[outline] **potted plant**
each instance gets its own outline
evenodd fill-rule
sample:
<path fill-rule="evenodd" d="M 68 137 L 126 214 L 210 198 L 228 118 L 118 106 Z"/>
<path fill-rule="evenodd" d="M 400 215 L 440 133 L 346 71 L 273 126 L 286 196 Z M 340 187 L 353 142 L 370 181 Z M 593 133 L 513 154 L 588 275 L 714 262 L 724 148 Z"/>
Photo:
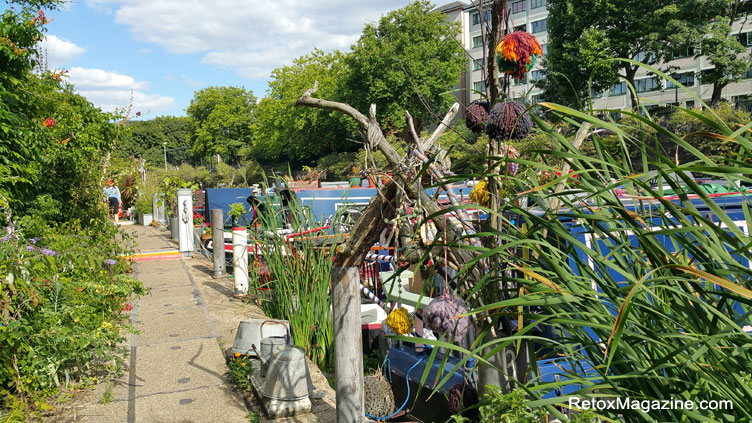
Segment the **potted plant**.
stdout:
<path fill-rule="evenodd" d="M 153 218 L 152 211 L 152 205 L 150 201 L 146 198 L 141 197 L 137 200 L 135 204 L 135 212 L 138 216 L 138 223 L 142 225 L 146 226 L 151 224 Z"/>

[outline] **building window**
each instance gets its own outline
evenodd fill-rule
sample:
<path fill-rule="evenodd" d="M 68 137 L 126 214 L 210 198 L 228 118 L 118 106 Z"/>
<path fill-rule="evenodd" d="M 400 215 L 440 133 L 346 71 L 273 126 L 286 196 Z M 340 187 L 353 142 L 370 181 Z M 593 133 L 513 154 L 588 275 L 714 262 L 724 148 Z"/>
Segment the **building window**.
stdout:
<path fill-rule="evenodd" d="M 617 84 L 616 84 L 611 87 L 609 93 L 610 96 L 616 96 L 623 95 L 625 94 L 627 89 L 626 84 L 626 82 L 622 82 Z"/>
<path fill-rule="evenodd" d="M 515 79 L 517 78 L 512 78 L 512 85 L 518 86 L 521 85 L 526 85 L 528 81 L 528 75 L 527 72 L 521 80 Z"/>
<path fill-rule="evenodd" d="M 473 62 L 473 70 L 475 71 L 480 70 L 482 69 L 484 65 L 484 61 L 483 58 L 478 58 L 480 59 L 474 59 Z"/>
<path fill-rule="evenodd" d="M 486 89 L 485 85 L 485 81 L 479 81 L 473 83 L 473 90 L 481 93 L 485 93 L 485 89 Z"/>
<path fill-rule="evenodd" d="M 749 79 L 752 78 L 752 69 L 750 69 L 750 70 L 741 75 L 741 78 L 745 79 Z"/>
<path fill-rule="evenodd" d="M 543 72 L 541 71 L 532 71 L 531 74 L 531 81 L 539 81 L 545 79 L 545 76 Z"/>
<path fill-rule="evenodd" d="M 479 25 L 481 22 L 481 17 L 479 12 L 474 12 L 471 17 L 472 21 L 472 25 Z M 489 22 L 491 18 L 491 12 L 490 10 L 486 10 L 485 12 L 484 10 L 483 21 L 485 22 Z"/>
<path fill-rule="evenodd" d="M 752 32 L 744 32 L 746 33 L 741 33 L 736 35 L 737 38 L 742 45 L 746 47 L 751 46 L 752 46 Z"/>
<path fill-rule="evenodd" d="M 542 51 L 544 56 L 547 55 L 547 44 L 543 44 L 541 45 L 541 49 Z"/>
<path fill-rule="evenodd" d="M 694 56 L 695 52 L 695 51 L 694 47 L 690 46 L 685 49 L 680 49 L 682 50 L 672 52 L 672 59 L 679 59 Z"/>
<path fill-rule="evenodd" d="M 686 108 L 690 109 L 693 108 L 694 108 L 694 101 L 692 100 L 688 100 L 690 101 L 686 101 L 685 104 Z"/>
<path fill-rule="evenodd" d="M 591 88 L 591 98 L 593 99 L 597 99 L 602 97 L 603 96 L 603 92 L 601 91 L 597 91 Z"/>
<path fill-rule="evenodd" d="M 695 76 L 693 72 L 686 72 L 688 73 L 676 74 L 671 76 L 681 84 L 687 87 L 694 86 Z M 676 88 L 677 86 L 673 82 L 666 80 L 666 88 Z"/>
<path fill-rule="evenodd" d="M 472 42 L 473 40 L 473 48 L 478 48 L 483 46 L 482 37 L 483 36 L 474 36 Z"/>
<path fill-rule="evenodd" d="M 655 63 L 655 54 L 651 53 L 649 56 L 648 53 L 643 51 L 636 54 L 633 58 L 633 60 L 644 63 L 649 64 Z"/>
<path fill-rule="evenodd" d="M 531 9 L 534 9 L 546 6 L 547 4 L 547 0 L 531 0 Z"/>
<path fill-rule="evenodd" d="M 638 92 L 645 92 L 654 91 L 659 89 L 659 84 L 656 78 L 646 78 L 644 79 L 635 80 L 635 90 Z"/>
<path fill-rule="evenodd" d="M 531 22 L 531 32 L 535 34 L 536 33 L 546 32 L 547 30 L 547 26 L 546 19 L 545 19 L 537 21 Z"/>
<path fill-rule="evenodd" d="M 535 94 L 537 95 L 533 95 L 531 99 L 533 103 L 537 103 L 545 101 L 543 94 Z"/>
<path fill-rule="evenodd" d="M 526 0 L 519 0 L 511 3 L 511 13 L 520 13 L 525 11 Z"/>
<path fill-rule="evenodd" d="M 514 31 L 526 31 L 526 27 L 525 23 L 514 28 Z"/>

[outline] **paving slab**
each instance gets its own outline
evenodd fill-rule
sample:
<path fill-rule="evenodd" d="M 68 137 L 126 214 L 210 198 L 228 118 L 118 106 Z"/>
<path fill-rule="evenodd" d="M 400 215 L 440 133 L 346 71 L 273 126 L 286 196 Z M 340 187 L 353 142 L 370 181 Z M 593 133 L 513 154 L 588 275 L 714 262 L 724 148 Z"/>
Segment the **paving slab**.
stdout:
<path fill-rule="evenodd" d="M 218 372 L 226 367 L 221 351 L 215 339 L 195 339 L 184 341 L 175 341 L 154 345 L 138 347 L 136 364 L 137 374 L 141 380 L 136 388 L 136 397 L 138 402 L 144 396 L 162 393 L 182 391 L 207 386 L 221 385 L 225 382 L 224 371 Z"/>

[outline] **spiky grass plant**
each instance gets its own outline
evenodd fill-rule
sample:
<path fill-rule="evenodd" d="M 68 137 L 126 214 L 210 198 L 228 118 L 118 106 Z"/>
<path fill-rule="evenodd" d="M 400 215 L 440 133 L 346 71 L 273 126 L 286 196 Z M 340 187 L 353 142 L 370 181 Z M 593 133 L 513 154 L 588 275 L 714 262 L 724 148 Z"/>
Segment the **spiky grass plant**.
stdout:
<path fill-rule="evenodd" d="M 750 138 L 752 123 L 733 129 L 719 119 L 707 119 L 691 109 L 683 111 L 705 122 L 738 156 L 721 163 L 712 160 L 678 136 L 654 122 L 647 112 L 618 111 L 631 116 L 638 127 L 627 128 L 616 122 L 553 104 L 543 102 L 540 106 L 579 127 L 591 126 L 587 140 L 595 154 L 586 155 L 573 145 L 573 140 L 552 129 L 547 123 L 537 119 L 537 130 L 549 136 L 553 149 L 537 151 L 537 160 L 517 160 L 526 170 L 512 179 L 535 207 L 526 209 L 509 200 L 498 210 L 486 210 L 504 220 L 503 231 L 488 230 L 481 236 L 498 235 L 502 241 L 496 249 L 456 245 L 452 247 L 474 250 L 478 258 L 462 270 L 456 281 L 465 285 L 464 298 L 484 332 L 492 326 L 501 333 L 495 338 L 482 338 L 467 351 L 447 342 L 426 340 L 422 342 L 460 351 L 485 363 L 498 352 L 528 343 L 531 365 L 516 382 L 530 397 L 529 407 L 546 409 L 549 415 L 565 420 L 570 396 L 581 398 L 628 398 L 641 401 L 690 400 L 695 408 L 654 409 L 650 410 L 631 408 L 598 410 L 601 419 L 629 422 L 752 421 L 752 337 L 742 329 L 752 323 L 752 250 L 750 199 L 747 194 L 714 198 L 704 192 L 685 172 L 722 181 L 745 192 L 738 184 L 752 184 L 752 169 L 745 163 L 752 149 Z M 556 357 L 562 379 L 543 384 L 536 359 Z M 678 164 L 661 153 L 660 141 L 668 140 L 692 155 L 693 161 Z M 549 163 L 563 161 L 573 170 L 540 186 L 536 175 L 541 171 L 556 172 Z M 503 300 L 482 305 L 476 300 L 485 292 L 497 292 L 500 286 L 511 286 Z M 598 133 L 607 131 L 617 137 L 622 150 L 611 154 Z M 542 324 L 551 325 L 560 339 L 553 340 L 533 334 Z M 699 409 L 701 401 L 716 401 L 726 409 Z M 481 280 L 470 277 L 473 266 L 483 268 Z M 484 260 L 492 255 L 499 259 L 487 262 L 498 267 L 488 269 Z M 575 392 L 563 396 L 559 390 L 568 386 Z M 673 190 L 672 198 L 663 196 L 664 186 Z M 658 75 L 679 84 L 656 69 L 649 68 Z M 647 171 L 654 171 L 654 183 L 648 178 Z M 578 174 L 578 184 L 568 183 Z M 440 378 L 437 389 L 449 378 Z M 449 371 L 461 368 L 464 361 Z"/>
<path fill-rule="evenodd" d="M 310 224 L 317 221 L 311 210 L 301 204 L 296 200 L 291 202 L 288 210 L 280 209 L 278 200 L 268 201 L 258 220 L 260 224 L 259 230 L 252 235 L 257 249 L 256 262 L 251 264 L 250 283 L 252 292 L 258 293 L 260 305 L 265 314 L 271 318 L 289 320 L 295 345 L 304 348 L 309 358 L 322 368 L 330 363 L 332 353 L 333 333 L 331 313 L 331 298 L 329 291 L 331 277 L 332 259 L 327 249 L 316 245 L 310 237 L 299 237 L 290 242 L 279 232 L 282 227 L 281 222 L 289 218 L 293 233 L 303 232 L 311 228 Z M 260 272 L 253 271 L 263 266 L 268 267 L 269 280 L 261 277 Z"/>

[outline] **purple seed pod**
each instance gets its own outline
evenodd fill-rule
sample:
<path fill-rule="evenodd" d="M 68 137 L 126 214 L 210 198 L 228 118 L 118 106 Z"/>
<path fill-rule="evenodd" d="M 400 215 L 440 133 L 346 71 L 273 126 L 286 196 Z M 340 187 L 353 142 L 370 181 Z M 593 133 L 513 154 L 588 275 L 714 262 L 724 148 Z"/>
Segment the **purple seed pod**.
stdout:
<path fill-rule="evenodd" d="M 475 133 L 479 133 L 483 131 L 489 116 L 490 107 L 487 101 L 481 100 L 472 102 L 467 108 L 466 113 L 466 127 Z"/>
<path fill-rule="evenodd" d="M 468 316 L 456 317 L 467 313 L 467 310 L 462 300 L 458 298 L 451 298 L 447 296 L 442 296 L 432 300 L 423 313 L 424 324 L 430 329 L 438 334 L 447 333 L 450 337 L 454 332 L 454 339 L 458 340 L 462 338 L 469 328 L 470 322 Z"/>
<path fill-rule="evenodd" d="M 520 140 L 528 136 L 532 128 L 532 121 L 523 104 L 519 102 L 506 102 L 496 104 L 491 111 L 486 126 L 486 132 L 490 138 L 500 141 L 504 141 L 512 139 Z"/>

